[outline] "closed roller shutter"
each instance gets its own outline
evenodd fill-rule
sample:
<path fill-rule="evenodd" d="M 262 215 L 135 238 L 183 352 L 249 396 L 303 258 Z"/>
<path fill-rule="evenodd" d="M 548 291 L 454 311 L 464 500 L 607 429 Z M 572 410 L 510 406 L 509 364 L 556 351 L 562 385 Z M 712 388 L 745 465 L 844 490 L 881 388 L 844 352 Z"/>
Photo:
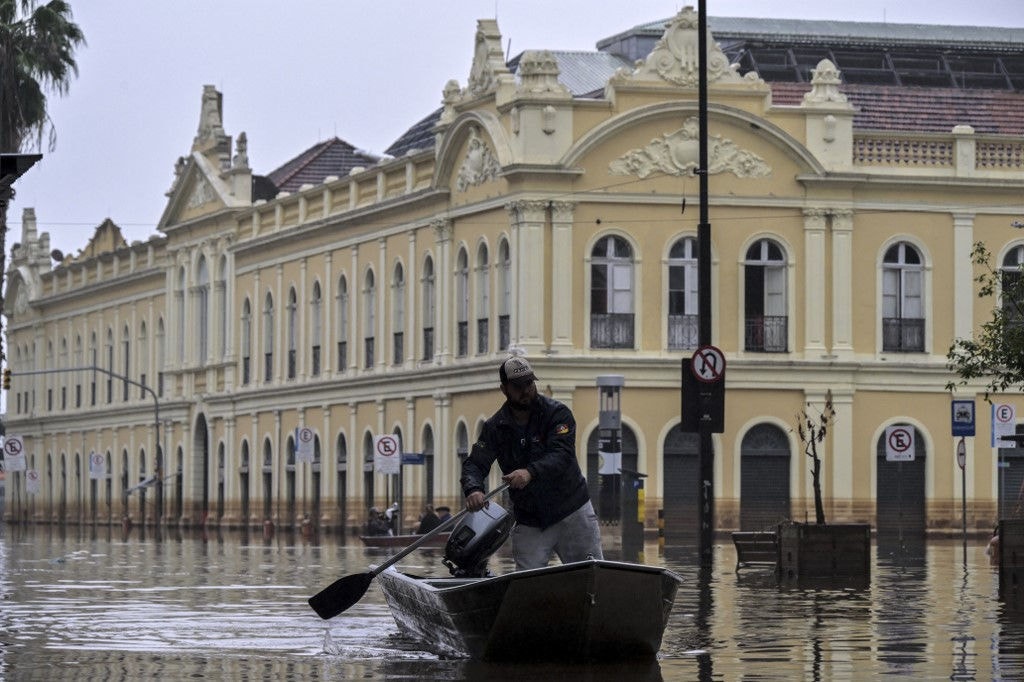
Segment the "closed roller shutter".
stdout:
<path fill-rule="evenodd" d="M 911 539 L 924 537 L 927 522 L 925 492 L 926 452 L 922 434 L 915 427 L 915 461 L 894 462 L 886 460 L 886 447 L 884 434 L 879 440 L 877 446 L 876 524 L 878 537 L 883 540 L 894 537 L 901 537 Z"/>
<path fill-rule="evenodd" d="M 683 433 L 677 425 L 670 432 L 665 441 L 664 456 L 664 479 L 663 506 L 664 536 L 666 545 L 692 545 L 697 542 L 699 525 L 699 502 L 698 491 L 699 469 L 699 434 Z"/>
<path fill-rule="evenodd" d="M 744 436 L 741 448 L 740 530 L 745 531 L 773 530 L 781 523 L 791 518 L 790 493 L 790 456 L 789 443 L 785 433 L 779 427 L 769 424 L 761 424 L 754 427 Z"/>

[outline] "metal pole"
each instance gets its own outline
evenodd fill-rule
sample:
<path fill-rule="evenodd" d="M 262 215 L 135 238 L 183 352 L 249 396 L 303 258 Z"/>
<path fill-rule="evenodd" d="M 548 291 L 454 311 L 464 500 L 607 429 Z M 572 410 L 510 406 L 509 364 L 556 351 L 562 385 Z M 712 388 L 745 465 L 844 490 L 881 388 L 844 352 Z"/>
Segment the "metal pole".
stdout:
<path fill-rule="evenodd" d="M 698 228 L 698 334 L 699 346 L 711 345 L 711 238 L 708 204 L 708 136 L 707 103 L 707 25 L 706 0 L 698 0 L 698 79 L 699 165 L 695 172 L 699 175 L 699 194 L 700 214 Z M 714 456 L 711 424 L 702 419 L 699 426 L 699 462 L 698 493 L 700 522 L 698 548 L 701 566 L 711 566 L 713 557 L 713 545 L 714 499 L 713 494 Z M 705 405 L 702 414 L 707 414 L 707 409 Z"/>
<path fill-rule="evenodd" d="M 967 523 L 966 500 L 966 450 L 965 439 L 962 435 L 958 444 L 957 451 L 957 459 L 961 469 L 962 489 L 962 509 L 963 531 L 963 556 L 965 572 L 967 565 Z"/>

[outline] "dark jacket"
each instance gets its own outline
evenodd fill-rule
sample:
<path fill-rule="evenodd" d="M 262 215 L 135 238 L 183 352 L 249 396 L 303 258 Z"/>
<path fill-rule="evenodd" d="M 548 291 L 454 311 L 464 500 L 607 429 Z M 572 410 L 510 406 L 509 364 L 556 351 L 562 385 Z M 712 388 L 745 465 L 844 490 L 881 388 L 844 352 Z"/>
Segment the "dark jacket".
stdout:
<path fill-rule="evenodd" d="M 420 520 L 419 526 L 416 531 L 416 534 L 424 534 L 428 533 L 441 525 L 441 521 L 437 515 L 432 511 L 425 513 Z"/>
<path fill-rule="evenodd" d="M 509 491 L 516 523 L 544 529 L 563 519 L 590 500 L 587 484 L 577 461 L 575 448 L 576 428 L 574 417 L 566 405 L 542 395 L 538 395 L 527 425 L 518 426 L 506 402 L 483 426 L 480 437 L 463 463 L 461 483 L 464 494 L 484 490 L 484 482 L 495 459 L 503 475 L 523 467 L 530 472 L 532 480 L 524 489 Z"/>

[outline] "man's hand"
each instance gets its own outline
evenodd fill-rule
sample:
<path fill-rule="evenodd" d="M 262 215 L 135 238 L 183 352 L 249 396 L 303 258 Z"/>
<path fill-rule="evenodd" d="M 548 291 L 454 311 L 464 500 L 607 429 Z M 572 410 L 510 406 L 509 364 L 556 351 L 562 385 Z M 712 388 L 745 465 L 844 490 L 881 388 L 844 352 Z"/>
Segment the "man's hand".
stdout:
<path fill-rule="evenodd" d="M 532 476 L 528 470 L 524 468 L 513 471 L 503 476 L 502 480 L 510 485 L 511 488 L 516 489 L 523 489 L 531 482 Z"/>
<path fill-rule="evenodd" d="M 479 511 L 489 504 L 485 499 L 484 493 L 480 491 L 474 491 L 466 496 L 466 508 L 474 512 Z"/>

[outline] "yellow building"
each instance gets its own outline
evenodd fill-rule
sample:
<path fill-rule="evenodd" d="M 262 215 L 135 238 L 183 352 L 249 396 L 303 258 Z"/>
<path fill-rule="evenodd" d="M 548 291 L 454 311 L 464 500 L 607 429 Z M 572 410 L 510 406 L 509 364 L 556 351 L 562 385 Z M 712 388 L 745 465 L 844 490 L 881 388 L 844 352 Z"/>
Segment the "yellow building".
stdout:
<path fill-rule="evenodd" d="M 666 508 L 677 529 L 695 519 L 697 442 L 680 430 L 680 373 L 696 348 L 698 179 L 697 15 L 690 9 L 603 41 L 597 53 L 526 52 L 506 64 L 496 21 L 480 20 L 468 83 L 448 82 L 442 104 L 377 159 L 337 139 L 322 142 L 264 177 L 250 169 L 244 133 L 227 135 L 219 91 L 204 87 L 197 136 L 178 163 L 157 239 L 128 245 L 108 220 L 80 253 L 53 259 L 28 210 L 9 265 L 7 347 L 13 379 L 7 398 L 6 434 L 22 436 L 34 482 L 23 472 L 8 473 L 7 514 L 31 520 L 113 520 L 225 525 L 300 524 L 307 514 L 319 527 L 359 526 L 369 507 L 400 500 L 408 525 L 424 501 L 459 506 L 458 469 L 483 421 L 499 406 L 497 367 L 511 347 L 527 353 L 543 391 L 573 408 L 579 427 L 578 455 L 600 499 L 597 376 L 622 375 L 622 465 L 644 473 L 647 526 Z M 916 535 L 927 529 L 960 528 L 961 502 L 945 355 L 954 338 L 968 336 L 989 317 L 991 302 L 977 299 L 972 243 L 983 240 L 1005 265 L 1020 263 L 1024 239 L 1009 226 L 1024 215 L 1024 31 L 963 28 L 950 37 L 943 28 L 857 23 L 712 19 L 708 63 L 709 206 L 712 229 L 712 340 L 728 359 L 724 430 L 715 436 L 714 490 L 717 529 L 758 529 L 786 519 L 814 519 L 810 465 L 794 428 L 798 412 L 820 410 L 829 391 L 837 414 L 822 448 L 826 516 Z M 1016 505 L 1024 461 L 993 447 L 981 384 L 955 397 L 975 400 L 978 436 L 967 440 L 967 515 L 971 528 L 987 528 Z M 400 478 L 374 473 L 375 436 L 396 434 L 408 459 Z M 886 429 L 901 425 L 915 458 L 899 463 L 887 459 Z"/>

